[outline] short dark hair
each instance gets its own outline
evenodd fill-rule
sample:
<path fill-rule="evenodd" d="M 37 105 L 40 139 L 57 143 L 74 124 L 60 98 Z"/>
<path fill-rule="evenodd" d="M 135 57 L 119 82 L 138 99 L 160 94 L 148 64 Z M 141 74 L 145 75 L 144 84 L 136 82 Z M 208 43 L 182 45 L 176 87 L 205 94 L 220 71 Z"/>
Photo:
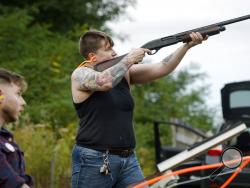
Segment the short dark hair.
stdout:
<path fill-rule="evenodd" d="M 2 83 L 6 84 L 10 84 L 12 83 L 20 87 L 22 92 L 24 92 L 27 88 L 27 83 L 24 78 L 20 75 L 14 72 L 12 72 L 8 70 L 1 68 L 0 69 L 0 84 Z"/>
<path fill-rule="evenodd" d="M 114 46 L 114 43 L 110 36 L 105 33 L 101 31 L 95 30 L 89 30 L 80 37 L 79 44 L 79 51 L 81 55 L 85 58 L 87 58 L 88 54 L 92 52 L 94 53 L 100 48 L 101 40 L 105 40 L 106 44 L 108 44 L 108 43 L 112 46 Z"/>

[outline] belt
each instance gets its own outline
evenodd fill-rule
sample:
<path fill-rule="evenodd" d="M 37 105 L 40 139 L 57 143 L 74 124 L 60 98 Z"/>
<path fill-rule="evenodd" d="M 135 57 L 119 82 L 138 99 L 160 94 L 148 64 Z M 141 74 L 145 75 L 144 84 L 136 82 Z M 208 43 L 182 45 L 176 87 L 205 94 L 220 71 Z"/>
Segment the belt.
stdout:
<path fill-rule="evenodd" d="M 118 155 L 118 156 L 126 158 L 133 154 L 134 154 L 134 150 L 132 149 L 128 149 L 124 150 L 120 149 L 108 149 L 106 150 L 102 150 L 100 151 L 104 152 L 108 151 L 109 154 L 114 155 Z"/>

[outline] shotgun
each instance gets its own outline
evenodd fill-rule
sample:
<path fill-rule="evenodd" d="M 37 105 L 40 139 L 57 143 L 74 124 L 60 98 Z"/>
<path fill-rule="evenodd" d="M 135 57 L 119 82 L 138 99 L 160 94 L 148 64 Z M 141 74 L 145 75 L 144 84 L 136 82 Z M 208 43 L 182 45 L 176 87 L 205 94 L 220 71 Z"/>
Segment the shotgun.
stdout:
<path fill-rule="evenodd" d="M 180 42 L 186 43 L 190 41 L 191 41 L 191 39 L 189 35 L 191 32 L 200 32 L 203 37 L 210 36 L 218 34 L 223 31 L 225 31 L 225 25 L 227 25 L 242 21 L 249 19 L 250 19 L 250 14 L 248 15 L 247 15 L 232 19 L 213 24 L 190 30 L 173 35 L 168 36 L 150 41 L 140 47 L 149 49 L 153 51 L 153 53 L 148 55 L 152 55 L 156 53 L 157 53 L 157 51 L 164 47 L 168 46 L 173 45 Z M 94 66 L 94 70 L 101 72 L 102 71 L 116 64 L 121 61 L 121 59 L 125 57 L 128 54 L 124 54 L 113 59 L 102 62 Z"/>

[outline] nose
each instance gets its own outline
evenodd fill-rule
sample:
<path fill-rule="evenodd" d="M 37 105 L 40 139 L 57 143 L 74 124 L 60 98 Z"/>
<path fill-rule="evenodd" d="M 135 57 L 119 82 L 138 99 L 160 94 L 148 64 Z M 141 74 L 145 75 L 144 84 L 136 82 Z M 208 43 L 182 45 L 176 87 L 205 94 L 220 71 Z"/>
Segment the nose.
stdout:
<path fill-rule="evenodd" d="M 113 57 L 117 56 L 117 54 L 113 49 L 112 51 L 112 55 Z"/>
<path fill-rule="evenodd" d="M 26 102 L 23 98 L 22 96 L 21 99 L 21 105 L 22 107 L 26 106 Z"/>

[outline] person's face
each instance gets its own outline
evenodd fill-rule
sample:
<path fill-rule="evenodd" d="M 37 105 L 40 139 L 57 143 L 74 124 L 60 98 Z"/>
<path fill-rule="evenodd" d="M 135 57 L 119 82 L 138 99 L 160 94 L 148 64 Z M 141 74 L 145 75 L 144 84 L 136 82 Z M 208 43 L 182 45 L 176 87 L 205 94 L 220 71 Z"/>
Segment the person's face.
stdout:
<path fill-rule="evenodd" d="M 112 59 L 117 55 L 116 53 L 110 45 L 110 44 L 105 42 L 105 40 L 102 40 L 101 43 L 101 47 L 96 51 L 95 56 L 96 63 L 102 62 L 108 60 Z"/>
<path fill-rule="evenodd" d="M 26 103 L 22 96 L 21 89 L 20 87 L 12 83 L 10 84 L 1 84 L 0 87 L 0 93 L 4 98 L 1 99 L 0 104 L 0 114 L 5 123 L 14 122 L 18 120 L 21 112 L 24 110 L 24 105 L 25 107 Z"/>

